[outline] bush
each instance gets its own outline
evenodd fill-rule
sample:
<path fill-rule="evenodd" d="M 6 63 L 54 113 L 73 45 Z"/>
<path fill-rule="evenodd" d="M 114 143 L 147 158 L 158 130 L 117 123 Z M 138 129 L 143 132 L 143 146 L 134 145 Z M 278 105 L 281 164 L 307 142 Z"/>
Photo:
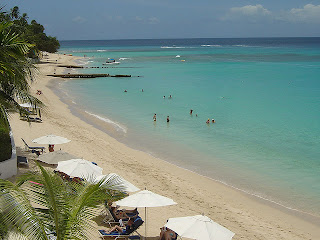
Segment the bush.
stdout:
<path fill-rule="evenodd" d="M 12 152 L 11 140 L 10 138 L 9 131 L 5 128 L 1 126 L 0 127 L 0 162 L 11 158 Z"/>

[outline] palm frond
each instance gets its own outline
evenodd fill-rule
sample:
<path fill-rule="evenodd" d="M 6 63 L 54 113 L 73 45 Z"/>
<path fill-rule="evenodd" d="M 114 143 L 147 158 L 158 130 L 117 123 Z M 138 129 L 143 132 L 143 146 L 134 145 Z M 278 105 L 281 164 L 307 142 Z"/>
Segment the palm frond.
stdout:
<path fill-rule="evenodd" d="M 22 234 L 27 237 L 31 239 L 47 239 L 46 235 L 45 230 L 41 221 L 36 214 L 27 197 L 23 190 L 22 190 L 17 186 L 10 182 L 2 179 L 0 179 L 0 208 L 5 217 L 5 223 L 12 229 L 17 232 Z"/>

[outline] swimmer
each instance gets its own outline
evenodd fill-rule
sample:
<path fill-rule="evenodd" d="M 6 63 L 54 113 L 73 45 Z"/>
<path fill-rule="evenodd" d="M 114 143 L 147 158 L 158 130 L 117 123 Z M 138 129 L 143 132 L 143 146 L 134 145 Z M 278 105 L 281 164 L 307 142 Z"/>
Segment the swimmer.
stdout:
<path fill-rule="evenodd" d="M 193 111 L 191 108 L 190 113 L 191 116 L 193 112 Z"/>
<path fill-rule="evenodd" d="M 167 123 L 170 121 L 169 116 L 167 116 Z"/>
<path fill-rule="evenodd" d="M 156 121 L 156 114 L 154 114 L 153 119 L 153 121 Z"/>
<path fill-rule="evenodd" d="M 209 119 L 205 122 L 208 124 L 210 123 L 210 119 L 208 118 Z"/>
<path fill-rule="evenodd" d="M 141 91 L 144 92 L 143 88 Z"/>
<path fill-rule="evenodd" d="M 215 123 L 215 121 L 216 120 L 212 119 L 212 123 Z"/>
<path fill-rule="evenodd" d="M 124 92 L 127 92 L 127 90 L 124 90 Z"/>
<path fill-rule="evenodd" d="M 196 114 L 196 117 L 198 117 L 198 114 Z"/>
<path fill-rule="evenodd" d="M 169 97 L 171 100 L 172 96 L 172 95 L 170 95 Z"/>
<path fill-rule="evenodd" d="M 165 96 L 162 97 L 165 99 Z"/>

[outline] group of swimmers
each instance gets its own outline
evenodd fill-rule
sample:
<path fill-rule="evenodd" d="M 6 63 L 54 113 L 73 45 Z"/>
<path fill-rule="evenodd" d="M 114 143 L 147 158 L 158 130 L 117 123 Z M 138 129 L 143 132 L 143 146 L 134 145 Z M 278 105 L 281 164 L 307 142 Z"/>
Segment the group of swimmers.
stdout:
<path fill-rule="evenodd" d="M 156 122 L 157 121 L 156 117 L 157 119 L 156 112 L 153 117 L 153 121 Z M 170 121 L 169 116 L 168 115 L 166 120 L 168 124 Z"/>
<path fill-rule="evenodd" d="M 216 120 L 212 119 L 211 118 L 211 122 L 210 119 L 209 117 L 208 120 L 207 119 L 206 124 L 210 124 L 210 122 L 212 123 L 215 123 L 215 121 Z M 156 112 L 153 117 L 153 121 L 156 122 L 157 121 L 157 117 Z M 166 120 L 168 124 L 170 121 L 169 116 L 168 115 Z M 193 112 L 193 111 L 191 108 L 190 113 L 191 116 Z M 196 113 L 196 118 L 198 116 Z"/>
<path fill-rule="evenodd" d="M 168 99 L 171 99 L 172 97 L 172 95 L 169 95 Z M 166 98 L 164 94 L 163 98 L 165 99 Z"/>
<path fill-rule="evenodd" d="M 209 117 L 208 120 L 207 119 L 206 124 L 210 124 L 210 119 Z M 190 115 L 194 114 L 193 113 L 193 109 L 190 109 Z M 213 118 L 211 121 L 213 123 L 215 123 L 215 121 Z M 196 116 L 197 117 L 198 117 L 197 113 Z"/>

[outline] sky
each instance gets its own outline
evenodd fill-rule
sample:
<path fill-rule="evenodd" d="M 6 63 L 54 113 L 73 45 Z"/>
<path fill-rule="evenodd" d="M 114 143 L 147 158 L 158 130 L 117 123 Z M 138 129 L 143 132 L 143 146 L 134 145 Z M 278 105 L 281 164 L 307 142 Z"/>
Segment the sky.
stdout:
<path fill-rule="evenodd" d="M 44 26 L 47 34 L 56 37 L 60 40 L 97 40 L 120 39 L 146 39 L 169 38 L 212 38 L 235 37 L 320 37 L 320 0 L 52 0 L 0 0 L 0 6 L 4 6 L 5 10 L 10 10 L 13 6 L 18 6 L 21 13 L 27 13 L 30 20 L 34 19 Z"/>

